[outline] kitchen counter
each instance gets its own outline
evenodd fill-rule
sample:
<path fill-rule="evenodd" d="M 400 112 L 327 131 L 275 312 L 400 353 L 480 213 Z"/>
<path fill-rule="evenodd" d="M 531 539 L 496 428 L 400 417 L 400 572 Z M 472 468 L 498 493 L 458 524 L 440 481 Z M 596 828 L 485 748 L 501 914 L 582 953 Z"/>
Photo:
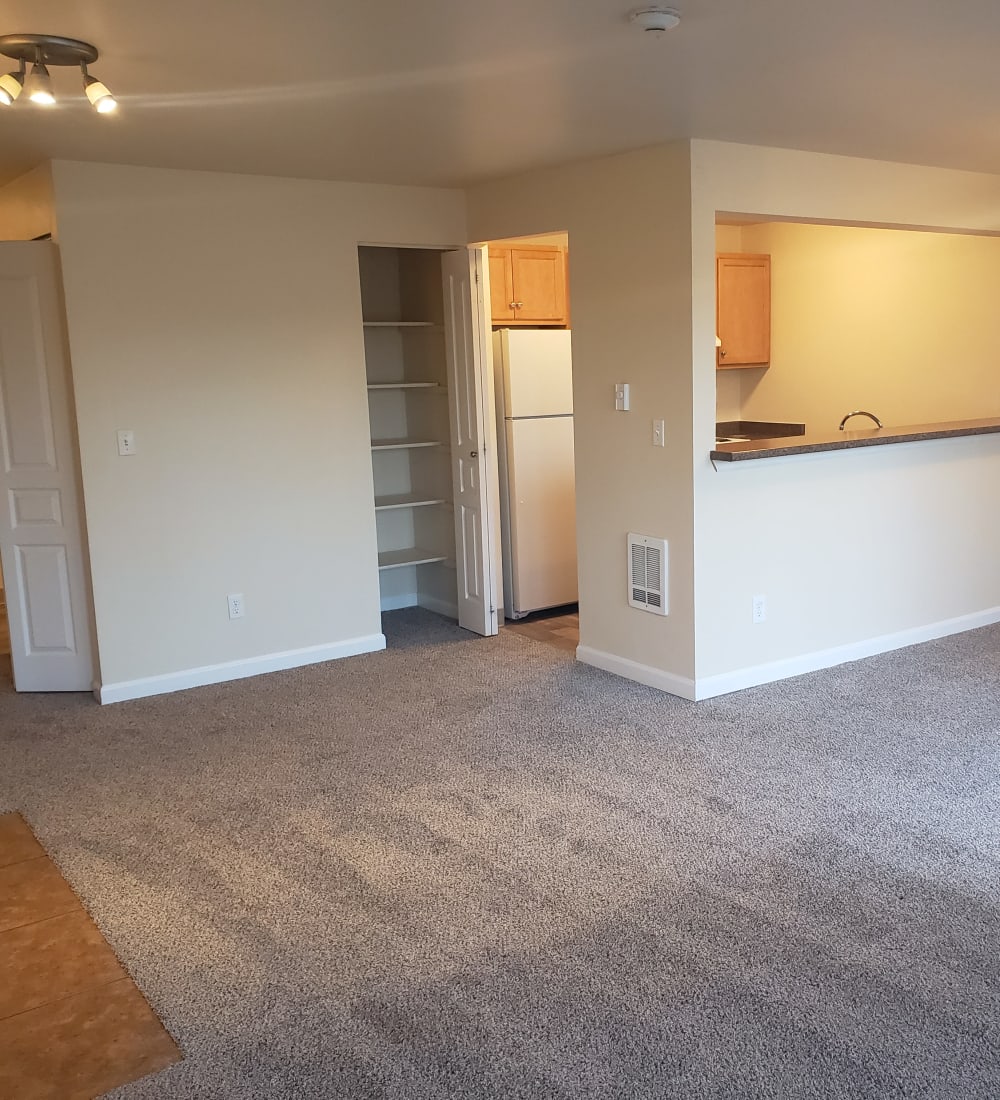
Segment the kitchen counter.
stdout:
<path fill-rule="evenodd" d="M 1000 417 L 987 419 L 955 421 L 848 431 L 835 430 L 829 433 L 807 432 L 801 435 L 750 439 L 744 442 L 718 443 L 709 455 L 713 462 L 736 462 L 785 456 L 943 438 L 1000 433 Z"/>

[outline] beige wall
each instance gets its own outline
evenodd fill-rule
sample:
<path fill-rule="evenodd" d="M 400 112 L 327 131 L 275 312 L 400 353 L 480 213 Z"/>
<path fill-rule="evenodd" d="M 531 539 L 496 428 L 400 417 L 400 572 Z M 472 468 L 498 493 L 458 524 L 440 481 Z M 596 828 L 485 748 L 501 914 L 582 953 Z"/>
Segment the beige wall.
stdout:
<path fill-rule="evenodd" d="M 357 256 L 357 242 L 447 246 L 466 241 L 464 198 L 454 191 L 340 184 L 57 162 L 54 177 L 91 552 L 98 642 L 104 685 L 283 653 L 369 641 L 381 632 Z M 134 429 L 138 453 L 118 458 L 114 432 Z M 234 591 L 244 594 L 247 617 L 230 623 L 225 598 Z"/>
<path fill-rule="evenodd" d="M 677 145 L 584 162 L 473 188 L 469 194 L 470 230 L 474 239 L 488 240 L 566 230 L 569 236 L 572 309 L 581 637 L 582 655 L 592 661 L 636 662 L 636 674 L 666 684 L 693 676 L 693 575 L 691 493 L 691 313 L 688 146 Z M 663 619 L 628 607 L 626 600 L 626 534 L 631 531 L 668 539 L 670 548 L 670 615 Z M 630 382 L 632 412 L 614 412 L 614 383 Z M 651 447 L 651 420 L 665 418 L 667 447 Z"/>
<path fill-rule="evenodd" d="M 888 425 L 1000 415 L 1000 351 L 994 337 L 996 303 L 1000 298 L 1000 238 L 950 234 L 789 223 L 772 223 L 743 228 L 734 251 L 770 253 L 772 284 L 772 355 L 770 369 L 733 372 L 742 378 L 742 409 L 748 419 L 804 420 L 810 429 L 830 431 L 851 408 L 872 409 Z"/>
<path fill-rule="evenodd" d="M 357 241 L 435 246 L 568 229 L 572 253 L 582 651 L 585 658 L 681 693 L 707 694 L 789 672 L 890 639 L 990 616 L 1000 605 L 1000 511 L 993 496 L 1000 479 L 1000 436 L 712 468 L 709 462 L 716 410 L 714 265 L 716 212 L 974 230 L 1000 230 L 1000 180 L 992 177 L 698 141 L 576 164 L 475 188 L 469 194 L 469 234 L 461 193 L 61 163 L 54 172 L 104 682 L 121 682 L 281 652 L 321 651 L 378 635 L 379 616 L 356 250 Z M 670 616 L 662 619 L 628 608 L 625 597 L 625 535 L 630 529 L 670 540 Z M 113 433 L 124 426 L 136 431 L 137 455 L 118 459 Z M 632 413 L 615 413 L 612 388 L 618 380 L 632 383 Z M 224 598 L 234 590 L 245 595 L 247 619 L 229 623 Z M 768 597 L 769 622 L 752 627 L 749 601 L 760 592 Z M 662 415 L 667 425 L 667 448 L 650 446 L 650 421 Z"/>
<path fill-rule="evenodd" d="M 716 407 L 714 336 L 714 258 L 717 211 L 820 221 L 948 228 L 963 232 L 1000 230 L 1000 177 L 786 151 L 698 141 L 692 143 L 693 390 L 696 580 L 696 688 L 701 696 L 804 670 L 931 635 L 1000 618 L 1000 510 L 995 492 L 1000 480 L 1000 435 L 924 443 L 712 467 L 708 459 Z M 758 593 L 768 597 L 768 622 L 752 625 L 751 600 Z"/>
<path fill-rule="evenodd" d="M 32 240 L 55 231 L 51 170 L 47 163 L 40 166 L 0 188 L 0 240 Z"/>

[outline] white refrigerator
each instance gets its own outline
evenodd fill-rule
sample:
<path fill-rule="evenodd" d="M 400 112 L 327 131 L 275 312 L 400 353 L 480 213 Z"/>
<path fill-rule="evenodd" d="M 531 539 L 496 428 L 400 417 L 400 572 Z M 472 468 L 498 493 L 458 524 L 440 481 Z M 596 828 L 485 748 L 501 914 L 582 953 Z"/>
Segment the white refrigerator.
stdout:
<path fill-rule="evenodd" d="M 569 330 L 503 329 L 494 332 L 493 348 L 497 409 L 502 546 L 505 615 L 516 620 L 531 612 L 577 601 L 577 573 L 572 378 Z"/>

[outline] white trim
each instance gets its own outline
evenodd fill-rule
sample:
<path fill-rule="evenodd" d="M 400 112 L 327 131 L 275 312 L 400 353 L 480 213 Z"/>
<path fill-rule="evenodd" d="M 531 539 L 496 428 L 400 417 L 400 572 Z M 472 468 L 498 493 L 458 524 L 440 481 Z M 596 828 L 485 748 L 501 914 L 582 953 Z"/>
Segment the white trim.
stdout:
<path fill-rule="evenodd" d="M 580 644 L 576 651 L 577 660 L 600 669 L 689 700 L 695 700 L 695 681 L 624 658 Z"/>
<path fill-rule="evenodd" d="M 380 601 L 380 611 L 384 612 L 398 610 L 410 607 L 418 606 L 416 592 L 407 592 L 400 594 L 382 597 Z"/>
<path fill-rule="evenodd" d="M 593 648 L 580 645 L 576 651 L 577 660 L 634 681 L 689 700 L 703 700 L 877 655 L 885 652 L 1000 623 L 1000 606 L 982 611 L 848 644 L 695 680 L 689 679 Z"/>
<path fill-rule="evenodd" d="M 163 694 L 195 687 L 224 682 L 385 649 L 386 645 L 385 635 L 380 633 L 350 639 L 340 642 L 268 654 L 236 661 L 198 667 L 167 674 L 103 685 L 95 685 L 94 693 L 99 703 L 105 704 Z"/>
<path fill-rule="evenodd" d="M 457 621 L 458 617 L 458 611 L 457 604 L 436 598 L 415 593 L 405 593 L 400 595 L 383 598 L 381 602 L 381 611 L 385 612 L 415 607 L 423 608 Z"/>
<path fill-rule="evenodd" d="M 982 611 L 868 639 L 696 680 L 694 698 L 701 700 L 862 659 L 882 653 L 987 626 L 1000 622 L 1000 606 Z"/>

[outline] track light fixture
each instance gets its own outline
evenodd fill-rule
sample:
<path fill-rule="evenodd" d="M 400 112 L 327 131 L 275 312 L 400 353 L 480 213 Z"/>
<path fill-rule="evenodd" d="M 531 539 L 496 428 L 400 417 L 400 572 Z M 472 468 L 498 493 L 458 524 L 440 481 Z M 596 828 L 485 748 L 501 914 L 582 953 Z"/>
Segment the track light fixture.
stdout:
<path fill-rule="evenodd" d="M 18 72 L 13 72 L 0 76 L 0 105 L 9 106 L 18 98 L 23 88 L 26 73 L 24 61 L 22 59 Z"/>
<path fill-rule="evenodd" d="M 25 86 L 27 90 L 28 98 L 34 103 L 45 106 L 55 105 L 56 101 L 52 87 L 51 78 L 46 65 L 41 61 L 39 52 L 39 59 L 33 64 Z"/>
<path fill-rule="evenodd" d="M 80 66 L 83 78 L 83 89 L 91 105 L 101 114 L 116 110 L 117 103 L 107 86 L 89 73 L 88 67 L 98 59 L 99 52 L 93 45 L 79 40 L 51 35 L 13 34 L 0 36 L 0 55 L 19 61 L 19 70 L 0 76 L 0 106 L 11 106 L 24 89 L 30 102 L 46 106 L 54 105 L 56 101 L 48 66 Z M 29 63 L 32 67 L 26 76 L 26 67 Z"/>

